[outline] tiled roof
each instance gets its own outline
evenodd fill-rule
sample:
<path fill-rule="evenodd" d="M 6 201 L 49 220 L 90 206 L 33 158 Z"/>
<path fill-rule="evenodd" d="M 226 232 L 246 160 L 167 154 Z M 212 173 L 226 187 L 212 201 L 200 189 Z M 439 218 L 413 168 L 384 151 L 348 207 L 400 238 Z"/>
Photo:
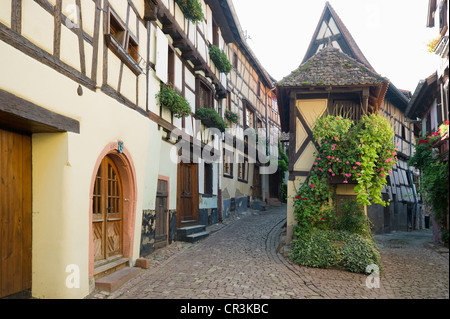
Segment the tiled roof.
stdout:
<path fill-rule="evenodd" d="M 374 84 L 380 84 L 388 81 L 387 79 L 377 74 L 361 63 L 345 54 L 338 49 L 328 45 L 304 63 L 297 69 L 277 83 L 277 86 L 286 87 L 309 86 L 344 86 Z"/>

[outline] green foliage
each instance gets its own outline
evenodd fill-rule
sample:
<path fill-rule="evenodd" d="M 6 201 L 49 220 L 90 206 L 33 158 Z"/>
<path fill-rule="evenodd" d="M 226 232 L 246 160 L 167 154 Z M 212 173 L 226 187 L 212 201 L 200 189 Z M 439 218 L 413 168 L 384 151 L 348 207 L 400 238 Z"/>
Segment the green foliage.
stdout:
<path fill-rule="evenodd" d="M 163 107 L 173 112 L 176 118 L 181 118 L 186 116 L 191 115 L 191 108 L 189 102 L 185 99 L 177 92 L 171 87 L 161 84 L 160 90 L 155 96 Z"/>
<path fill-rule="evenodd" d="M 321 230 L 317 230 L 305 237 L 300 237 L 293 241 L 292 250 L 290 258 L 293 262 L 307 267 L 322 268 L 336 267 L 353 272 L 360 273 L 365 273 L 367 265 L 374 264 L 381 268 L 381 260 L 379 252 L 373 238 L 367 237 L 346 231 Z"/>
<path fill-rule="evenodd" d="M 432 207 L 436 220 L 441 221 L 444 217 L 447 210 L 447 201 L 445 200 L 448 196 L 449 188 L 448 162 L 435 161 L 423 170 L 419 191 L 424 197 L 426 203 Z"/>
<path fill-rule="evenodd" d="M 280 172 L 280 176 L 284 177 L 284 173 L 289 170 L 289 159 L 283 149 L 280 140 L 278 143 L 278 169 Z"/>
<path fill-rule="evenodd" d="M 396 163 L 396 148 L 395 151 L 392 142 L 394 135 L 393 129 L 387 120 L 379 115 L 372 114 L 363 116 L 355 128 L 353 135 L 359 143 L 359 152 L 361 167 L 361 175 L 358 175 L 358 184 L 355 188 L 358 198 L 358 202 L 364 205 L 370 205 L 371 201 L 376 204 L 380 204 L 386 207 L 386 203 L 381 199 L 381 193 L 383 186 L 387 184 L 386 180 L 386 176 L 390 174 L 390 170 Z"/>
<path fill-rule="evenodd" d="M 351 233 L 363 235 L 368 236 L 372 236 L 371 229 L 371 223 L 369 219 L 366 215 L 363 209 L 359 204 L 354 201 L 347 201 L 340 204 L 341 215 L 336 218 L 335 226 L 334 227 L 338 230 L 347 231 Z"/>
<path fill-rule="evenodd" d="M 335 234 L 334 232 L 323 230 L 325 231 L 317 231 L 307 236 L 299 238 L 293 242 L 290 258 L 293 262 L 304 266 L 318 268 L 328 268 L 337 265 L 338 261 L 338 246 L 334 244 Z"/>
<path fill-rule="evenodd" d="M 187 19 L 194 23 L 202 21 L 204 18 L 204 16 L 201 3 L 197 0 L 175 0 L 178 5 L 179 5 L 181 10 L 184 14 L 186 18 Z"/>
<path fill-rule="evenodd" d="M 233 123 L 237 124 L 239 120 L 239 118 L 238 114 L 229 110 L 226 110 L 225 113 L 225 118 Z"/>
<path fill-rule="evenodd" d="M 220 72 L 227 74 L 232 70 L 232 66 L 227 57 L 225 53 L 222 51 L 216 46 L 211 44 L 209 47 L 209 53 L 212 60 Z"/>
<path fill-rule="evenodd" d="M 216 128 L 223 132 L 224 132 L 227 127 L 226 123 L 220 115 L 212 108 L 207 108 L 201 107 L 203 108 L 198 108 L 195 113 L 196 117 L 201 120 L 202 123 L 207 126 L 212 128 Z"/>
<path fill-rule="evenodd" d="M 380 254 L 375 243 L 373 239 L 356 234 L 349 234 L 346 238 L 345 243 L 340 251 L 341 264 L 343 268 L 349 271 L 357 273 L 364 273 L 368 265 L 372 264 L 376 264 L 381 269 L 381 261 Z"/>
<path fill-rule="evenodd" d="M 294 213 L 297 223 L 295 230 L 295 235 L 298 237 L 304 237 L 310 235 L 314 230 L 327 228 L 334 218 L 334 213 L 328 200 L 333 195 L 328 186 L 326 177 L 321 177 L 313 173 L 310 178 L 310 183 L 303 183 L 297 191 L 297 195 L 293 199 Z"/>
<path fill-rule="evenodd" d="M 394 133 L 388 121 L 380 115 L 371 114 L 363 116 L 356 126 L 353 121 L 342 117 L 326 116 L 317 120 L 313 132 L 313 136 L 320 145 L 319 151 L 313 170 L 318 174 L 331 177 L 342 176 L 345 184 L 350 179 L 358 182 L 354 189 L 357 196 L 357 201 L 362 205 L 380 204 L 384 206 L 387 204 L 381 199 L 381 191 L 386 182 L 386 178 L 391 172 L 392 166 L 396 164 L 396 150 L 392 142 Z"/>
<path fill-rule="evenodd" d="M 437 132 L 432 133 L 425 138 L 419 139 L 415 147 L 415 152 L 408 162 L 409 165 L 413 166 L 421 171 L 421 182 L 418 189 L 419 193 L 422 195 L 426 204 L 433 208 L 433 212 L 435 217 L 439 222 L 443 222 L 445 217 L 445 213 L 447 209 L 447 201 L 444 199 L 448 198 L 449 186 L 448 181 L 449 177 L 448 168 L 448 162 L 443 162 L 438 150 L 433 149 L 433 144 L 441 138 L 441 135 L 448 133 L 448 120 L 442 124 Z"/>

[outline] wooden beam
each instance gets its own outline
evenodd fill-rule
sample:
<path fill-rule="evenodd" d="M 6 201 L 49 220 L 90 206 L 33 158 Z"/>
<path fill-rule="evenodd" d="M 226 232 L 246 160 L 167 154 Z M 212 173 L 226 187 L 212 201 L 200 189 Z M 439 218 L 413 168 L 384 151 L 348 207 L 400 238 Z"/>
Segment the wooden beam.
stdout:
<path fill-rule="evenodd" d="M 67 132 L 80 133 L 80 125 L 78 121 L 73 119 L 48 110 L 33 103 L 16 96 L 6 91 L 0 89 L 0 126 L 15 130 L 31 133 L 56 132 Z"/>
<path fill-rule="evenodd" d="M 54 11 L 54 37 L 53 50 L 53 54 L 56 58 L 60 59 L 61 43 L 61 37 L 62 15 L 62 0 L 57 0 L 56 3 Z"/>
<path fill-rule="evenodd" d="M 11 29 L 15 32 L 19 34 L 21 34 L 22 16 L 22 0 L 12 0 L 11 5 Z"/>

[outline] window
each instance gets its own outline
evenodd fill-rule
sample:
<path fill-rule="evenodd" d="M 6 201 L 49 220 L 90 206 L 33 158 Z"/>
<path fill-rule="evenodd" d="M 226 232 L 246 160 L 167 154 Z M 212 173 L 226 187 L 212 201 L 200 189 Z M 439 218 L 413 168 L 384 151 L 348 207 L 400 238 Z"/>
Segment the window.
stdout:
<path fill-rule="evenodd" d="M 218 26 L 214 20 L 213 19 L 213 24 L 212 28 L 213 28 L 212 32 L 213 32 L 212 36 L 213 44 L 214 45 L 218 47 L 219 47 L 219 30 Z"/>
<path fill-rule="evenodd" d="M 139 47 L 138 40 L 128 29 L 111 7 L 110 6 L 108 13 L 108 23 L 107 32 L 105 35 L 107 46 L 137 75 L 144 73 L 139 65 L 141 61 L 139 54 Z"/>
<path fill-rule="evenodd" d="M 245 128 L 254 128 L 254 114 L 252 110 L 248 107 L 246 107 L 245 110 Z"/>
<path fill-rule="evenodd" d="M 236 52 L 233 52 L 233 69 L 237 71 L 238 67 L 238 56 Z"/>
<path fill-rule="evenodd" d="M 204 196 L 211 196 L 213 192 L 213 164 L 211 163 L 205 163 L 204 166 Z"/>
<path fill-rule="evenodd" d="M 242 182 L 248 182 L 248 160 L 246 157 L 242 163 L 238 163 L 238 180 Z"/>
<path fill-rule="evenodd" d="M 201 81 L 199 81 L 198 92 L 198 107 L 204 107 L 209 108 L 213 107 L 212 100 L 212 92 L 210 88 Z"/>
<path fill-rule="evenodd" d="M 439 11 L 439 24 L 440 32 L 442 35 L 446 32 L 448 27 L 447 14 L 448 6 L 447 1 L 441 1 Z"/>
<path fill-rule="evenodd" d="M 223 174 L 225 177 L 229 177 L 232 178 L 233 176 L 233 162 L 232 158 L 233 158 L 231 153 L 230 151 L 228 155 L 224 148 L 223 150 Z"/>

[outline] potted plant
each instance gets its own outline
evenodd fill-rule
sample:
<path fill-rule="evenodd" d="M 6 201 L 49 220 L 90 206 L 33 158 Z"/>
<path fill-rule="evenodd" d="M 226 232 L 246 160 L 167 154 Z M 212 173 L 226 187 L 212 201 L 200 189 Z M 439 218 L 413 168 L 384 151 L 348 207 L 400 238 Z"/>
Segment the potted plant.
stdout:
<path fill-rule="evenodd" d="M 212 44 L 209 47 L 209 52 L 211 59 L 214 63 L 218 70 L 223 73 L 227 74 L 232 70 L 232 66 L 227 57 L 225 53 L 216 46 Z"/>
<path fill-rule="evenodd" d="M 175 1 L 179 6 L 181 10 L 187 19 L 194 23 L 202 21 L 204 18 L 204 16 L 201 3 L 197 0 L 175 0 Z"/>
<path fill-rule="evenodd" d="M 209 127 L 212 127 L 217 128 L 222 132 L 224 132 L 227 127 L 226 123 L 220 115 L 212 108 L 209 108 L 201 107 L 196 110 L 195 114 L 198 119 L 200 119 L 203 124 Z"/>
<path fill-rule="evenodd" d="M 235 124 L 237 124 L 239 120 L 239 117 L 237 113 L 233 112 L 230 110 L 226 110 L 225 113 L 225 118 L 231 122 Z"/>
<path fill-rule="evenodd" d="M 191 108 L 189 102 L 180 95 L 176 90 L 169 86 L 161 84 L 161 88 L 159 92 L 155 96 L 158 100 L 160 105 L 165 108 L 173 112 L 173 115 L 177 118 L 181 118 L 186 116 L 191 115 Z"/>

